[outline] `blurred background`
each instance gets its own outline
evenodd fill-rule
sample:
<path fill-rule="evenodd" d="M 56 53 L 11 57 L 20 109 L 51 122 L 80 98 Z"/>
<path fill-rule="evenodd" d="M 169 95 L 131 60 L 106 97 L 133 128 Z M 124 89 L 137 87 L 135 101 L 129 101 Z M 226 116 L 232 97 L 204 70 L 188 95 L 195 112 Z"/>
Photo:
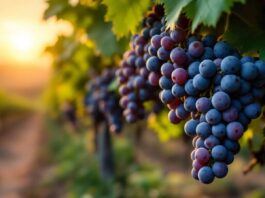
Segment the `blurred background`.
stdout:
<path fill-rule="evenodd" d="M 215 181 L 212 185 L 205 186 L 192 179 L 190 175 L 191 166 L 190 155 L 192 148 L 191 142 L 183 136 L 181 128 L 175 128 L 169 124 L 165 115 L 158 117 L 151 116 L 148 122 L 149 127 L 145 128 L 146 122 L 125 126 L 122 135 L 112 138 L 115 170 L 115 177 L 109 179 L 103 178 L 100 169 L 100 155 L 95 152 L 91 122 L 84 112 L 82 105 L 82 97 L 85 91 L 85 83 L 88 79 L 88 69 L 93 66 L 117 64 L 119 57 L 119 52 L 124 50 L 124 44 L 110 44 L 110 49 L 104 46 L 104 42 L 113 42 L 93 33 L 88 40 L 83 34 L 87 27 L 91 27 L 91 16 L 85 17 L 91 8 L 104 14 L 105 10 L 92 1 L 52 1 L 48 3 L 43 0 L 0 0 L 0 198 L 29 197 L 180 197 L 265 197 L 265 175 L 264 168 L 258 166 L 245 176 L 242 171 L 248 166 L 251 156 L 248 150 L 243 147 L 230 169 L 228 176 L 224 179 Z M 92 27 L 97 28 L 104 32 L 111 31 L 103 28 L 92 23 Z M 100 13 L 96 20 L 104 20 Z M 127 39 L 117 41 L 128 44 Z M 111 58 L 107 57 L 106 53 L 111 53 Z M 104 54 L 103 61 L 100 53 Z M 98 41 L 104 39 L 103 44 Z M 87 5 L 92 4 L 93 8 Z M 106 23 L 104 27 L 110 24 Z"/>

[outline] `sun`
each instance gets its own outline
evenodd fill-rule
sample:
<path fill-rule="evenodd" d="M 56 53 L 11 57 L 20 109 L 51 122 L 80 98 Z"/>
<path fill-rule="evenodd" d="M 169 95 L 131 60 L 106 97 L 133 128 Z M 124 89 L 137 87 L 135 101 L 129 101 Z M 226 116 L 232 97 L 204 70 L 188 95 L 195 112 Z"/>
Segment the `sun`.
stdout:
<path fill-rule="evenodd" d="M 33 35 L 29 32 L 22 31 L 17 34 L 10 36 L 10 43 L 12 48 L 17 52 L 22 54 L 23 55 L 29 55 L 34 49 L 34 35 Z"/>
<path fill-rule="evenodd" d="M 23 62 L 31 61 L 32 60 L 38 56 L 37 53 L 39 53 L 38 46 L 39 43 L 37 42 L 36 35 L 35 33 L 29 30 L 21 28 L 18 28 L 17 31 L 14 31 L 9 34 L 7 39 L 8 39 L 10 51 L 13 53 L 13 57 L 18 61 Z"/>

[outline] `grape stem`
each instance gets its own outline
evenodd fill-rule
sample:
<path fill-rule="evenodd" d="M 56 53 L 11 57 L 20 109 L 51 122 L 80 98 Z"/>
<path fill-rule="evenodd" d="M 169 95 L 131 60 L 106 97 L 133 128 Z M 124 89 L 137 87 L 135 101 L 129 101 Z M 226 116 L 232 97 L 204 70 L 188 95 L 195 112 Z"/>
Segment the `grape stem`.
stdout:
<path fill-rule="evenodd" d="M 249 173 L 251 171 L 252 171 L 254 167 L 258 164 L 258 160 L 255 158 L 253 158 L 248 165 L 244 168 L 243 173 L 245 175 Z"/>

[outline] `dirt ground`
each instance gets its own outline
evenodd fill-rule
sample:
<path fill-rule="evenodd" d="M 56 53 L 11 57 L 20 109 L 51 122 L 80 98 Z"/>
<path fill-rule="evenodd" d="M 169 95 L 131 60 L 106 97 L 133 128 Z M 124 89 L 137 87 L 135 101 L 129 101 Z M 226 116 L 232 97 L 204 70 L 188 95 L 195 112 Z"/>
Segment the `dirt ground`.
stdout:
<path fill-rule="evenodd" d="M 35 112 L 23 116 L 11 118 L 7 122 L 3 123 L 4 127 L 1 132 L 0 145 L 0 198 L 14 198 L 25 197 L 22 195 L 32 187 L 32 175 L 37 167 L 41 150 L 44 143 L 45 135 L 43 131 L 43 121 L 41 113 Z M 16 68 L 0 66 L 0 88 L 12 94 L 23 96 L 31 100 L 36 100 L 40 98 L 43 90 L 48 80 L 49 70 L 41 68 Z"/>

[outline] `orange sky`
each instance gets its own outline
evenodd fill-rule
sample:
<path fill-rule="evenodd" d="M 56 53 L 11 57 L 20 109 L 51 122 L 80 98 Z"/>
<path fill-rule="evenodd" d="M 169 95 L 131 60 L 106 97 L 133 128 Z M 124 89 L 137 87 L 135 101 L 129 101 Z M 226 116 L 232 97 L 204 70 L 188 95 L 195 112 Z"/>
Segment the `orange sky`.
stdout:
<path fill-rule="evenodd" d="M 46 6 L 45 0 L 0 0 L 0 65 L 13 65 L 26 67 L 30 66 L 47 66 L 50 62 L 48 56 L 44 56 L 42 53 L 44 46 L 55 41 L 56 35 L 61 33 L 68 34 L 71 30 L 70 25 L 62 22 L 59 23 L 52 19 L 47 22 L 42 21 L 42 15 L 47 5 Z"/>

